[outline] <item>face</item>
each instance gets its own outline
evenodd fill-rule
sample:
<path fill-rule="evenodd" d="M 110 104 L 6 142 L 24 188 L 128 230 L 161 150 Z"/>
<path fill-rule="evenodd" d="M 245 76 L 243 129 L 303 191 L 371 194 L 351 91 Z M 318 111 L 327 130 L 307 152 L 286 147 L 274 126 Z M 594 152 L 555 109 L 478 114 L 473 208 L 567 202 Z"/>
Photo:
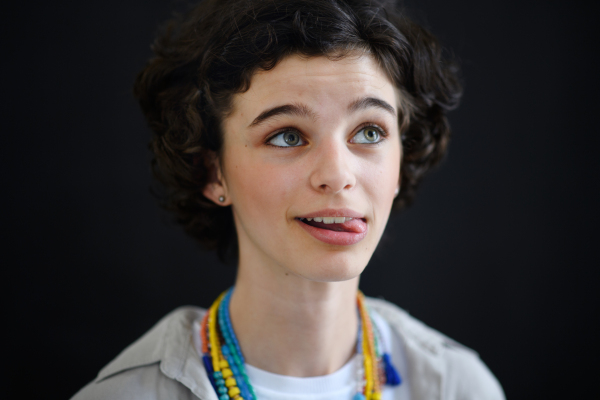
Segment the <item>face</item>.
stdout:
<path fill-rule="evenodd" d="M 399 183 L 401 152 L 398 123 L 399 93 L 390 80 L 370 56 L 355 56 L 332 62 L 325 57 L 305 58 L 295 55 L 282 60 L 273 70 L 255 73 L 248 91 L 234 96 L 232 113 L 223 121 L 224 141 L 219 182 L 208 186 L 204 193 L 215 201 L 222 194 L 227 200 L 216 204 L 232 206 L 240 249 L 240 267 L 252 264 L 315 281 L 326 282 L 347 280 L 358 276 L 366 266 L 376 247 L 384 230 Z"/>

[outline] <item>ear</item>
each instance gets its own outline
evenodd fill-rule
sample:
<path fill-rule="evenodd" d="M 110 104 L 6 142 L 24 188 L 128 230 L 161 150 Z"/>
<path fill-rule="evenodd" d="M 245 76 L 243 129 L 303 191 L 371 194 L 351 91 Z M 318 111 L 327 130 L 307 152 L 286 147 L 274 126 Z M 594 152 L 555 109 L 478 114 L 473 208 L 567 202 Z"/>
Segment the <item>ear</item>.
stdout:
<path fill-rule="evenodd" d="M 209 174 L 209 179 L 203 190 L 203 195 L 219 206 L 227 206 L 231 204 L 228 194 L 227 186 L 221 170 L 220 163 L 217 156 L 213 158 L 211 171 Z"/>

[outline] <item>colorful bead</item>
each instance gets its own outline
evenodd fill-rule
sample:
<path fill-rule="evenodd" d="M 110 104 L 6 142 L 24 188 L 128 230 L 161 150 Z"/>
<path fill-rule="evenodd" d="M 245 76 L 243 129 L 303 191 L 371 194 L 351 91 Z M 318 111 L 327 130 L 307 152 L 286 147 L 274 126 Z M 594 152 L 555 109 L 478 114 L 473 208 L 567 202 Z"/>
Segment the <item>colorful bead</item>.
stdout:
<path fill-rule="evenodd" d="M 229 303 L 231 298 L 232 290 L 227 293 L 226 300 L 226 307 L 224 307 L 224 311 L 226 324 L 228 329 L 230 333 L 230 337 L 236 350 L 239 356 L 242 366 L 245 362 L 245 361 L 238 342 L 237 338 L 234 333 L 229 313 Z"/>
<path fill-rule="evenodd" d="M 360 313 L 363 327 L 363 348 L 365 360 L 365 375 L 366 379 L 365 392 L 365 396 L 367 400 L 371 400 L 373 394 L 381 393 L 380 384 L 380 372 L 378 368 L 378 360 L 375 347 L 375 342 L 371 320 L 364 298 L 364 296 L 359 290 L 357 297 L 358 308 Z"/>
<path fill-rule="evenodd" d="M 215 380 L 213 374 L 212 363 L 209 356 L 205 353 L 202 358 L 203 363 L 210 381 L 214 388 L 216 386 Z"/>
<path fill-rule="evenodd" d="M 219 305 L 218 315 L 219 319 L 219 324 L 225 343 L 222 347 L 222 353 L 227 353 L 226 358 L 230 359 L 230 366 L 238 365 L 236 369 L 231 368 L 238 379 L 239 387 L 244 397 L 250 400 L 257 398 L 250 383 L 244 368 L 244 359 L 236 337 L 232 327 L 229 312 L 229 304 L 231 297 L 232 289 L 225 294 L 222 301 Z"/>
<path fill-rule="evenodd" d="M 208 347 L 207 332 L 209 313 L 210 312 L 206 312 L 202 320 L 200 334 L 201 334 L 202 346 L 202 353 L 205 354 L 209 353 Z"/>
<path fill-rule="evenodd" d="M 228 368 L 222 370 L 222 375 L 225 379 L 232 376 L 233 374 L 233 372 Z"/>
<path fill-rule="evenodd" d="M 210 313 L 208 322 L 209 330 L 209 335 L 210 351 L 212 359 L 214 371 L 220 371 L 219 361 L 220 359 L 218 352 L 219 352 L 218 340 L 217 329 L 217 313 L 218 307 L 226 293 L 222 293 L 217 299 L 208 312 Z"/>
<path fill-rule="evenodd" d="M 225 380 L 225 386 L 228 387 L 234 386 L 237 385 L 236 379 L 232 377 L 230 377 Z"/>
<path fill-rule="evenodd" d="M 219 400 L 257 400 L 256 396 L 245 371 L 244 365 L 245 361 L 231 323 L 229 312 L 229 303 L 231 298 L 232 288 L 219 296 L 202 320 L 200 333 L 202 341 L 202 359 L 212 384 L 218 395 Z M 357 391 L 352 400 L 381 400 L 381 388 L 382 384 L 397 385 L 401 383 L 401 378 L 391 362 L 389 354 L 385 353 L 382 346 L 382 339 L 376 325 L 372 319 L 363 295 L 359 290 L 357 297 L 357 308 L 359 319 L 359 323 L 356 349 L 358 358 L 357 377 Z"/>

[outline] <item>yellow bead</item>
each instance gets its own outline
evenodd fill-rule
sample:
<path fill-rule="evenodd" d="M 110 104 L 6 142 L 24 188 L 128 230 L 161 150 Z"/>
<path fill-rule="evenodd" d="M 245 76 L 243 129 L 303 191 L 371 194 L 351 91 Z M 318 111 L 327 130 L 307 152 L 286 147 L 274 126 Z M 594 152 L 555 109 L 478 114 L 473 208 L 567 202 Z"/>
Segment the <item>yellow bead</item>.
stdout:
<path fill-rule="evenodd" d="M 220 368 L 223 369 L 228 368 L 229 366 L 228 362 L 227 361 L 227 360 L 222 359 L 219 363 Z"/>
<path fill-rule="evenodd" d="M 375 392 L 376 393 L 372 393 L 371 398 L 373 400 L 381 400 L 381 393 Z"/>
<path fill-rule="evenodd" d="M 222 370 L 222 375 L 225 379 L 232 376 L 233 374 L 231 370 L 232 369 L 227 368 Z"/>
<path fill-rule="evenodd" d="M 232 377 L 230 377 L 225 380 L 225 386 L 228 387 L 236 386 L 237 384 L 236 379 Z"/>
<path fill-rule="evenodd" d="M 228 393 L 230 397 L 234 397 L 236 395 L 240 393 L 240 389 L 236 386 L 234 386 L 229 389 Z"/>

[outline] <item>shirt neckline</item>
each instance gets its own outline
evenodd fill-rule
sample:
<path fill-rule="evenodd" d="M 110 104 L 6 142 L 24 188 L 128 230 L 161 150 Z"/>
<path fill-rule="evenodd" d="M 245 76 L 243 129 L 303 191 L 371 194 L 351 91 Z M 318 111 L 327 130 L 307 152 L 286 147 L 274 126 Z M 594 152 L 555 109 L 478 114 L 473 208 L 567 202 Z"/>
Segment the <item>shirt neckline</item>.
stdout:
<path fill-rule="evenodd" d="M 358 361 L 355 354 L 347 363 L 338 370 L 328 375 L 312 377 L 297 377 L 281 375 L 269 372 L 245 363 L 246 372 L 254 388 L 289 394 L 320 395 L 321 396 L 329 394 L 332 395 L 341 391 L 347 391 L 349 387 L 356 387 L 355 375 L 357 368 L 356 364 Z"/>

